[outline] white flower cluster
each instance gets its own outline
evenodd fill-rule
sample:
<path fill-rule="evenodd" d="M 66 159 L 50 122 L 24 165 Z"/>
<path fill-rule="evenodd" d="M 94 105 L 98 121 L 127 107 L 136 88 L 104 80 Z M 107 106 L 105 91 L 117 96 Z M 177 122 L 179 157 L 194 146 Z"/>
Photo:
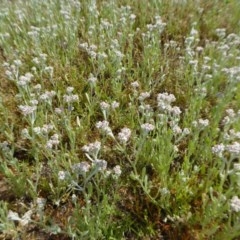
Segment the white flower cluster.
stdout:
<path fill-rule="evenodd" d="M 167 24 L 163 22 L 160 16 L 155 16 L 155 23 L 153 24 L 147 24 L 147 29 L 151 32 L 155 30 L 156 30 L 160 33 L 163 31 L 166 25 Z"/>
<path fill-rule="evenodd" d="M 63 98 L 64 102 L 68 103 L 69 105 L 69 103 L 78 102 L 79 100 L 79 98 L 77 94 L 71 94 L 69 95 L 64 95 Z"/>
<path fill-rule="evenodd" d="M 24 75 L 19 77 L 19 78 L 16 83 L 17 85 L 23 87 L 29 84 L 30 83 L 33 76 L 33 74 L 32 74 L 28 72 L 29 73 L 27 73 Z"/>
<path fill-rule="evenodd" d="M 240 80 L 240 67 L 238 66 L 233 66 L 235 67 L 227 68 L 223 68 L 222 71 L 224 73 L 227 75 L 229 82 L 233 82 L 238 83 Z M 228 49 L 225 48 L 224 50 L 223 46 L 221 46 L 222 48 L 221 50 L 225 51 L 225 55 L 226 54 Z"/>
<path fill-rule="evenodd" d="M 158 107 L 161 113 L 159 114 L 158 115 L 160 121 L 158 122 L 162 125 L 164 125 L 169 124 L 171 128 L 174 135 L 182 135 L 178 137 L 182 137 L 188 135 L 190 132 L 191 131 L 187 128 L 181 129 L 179 125 L 178 125 L 180 120 L 180 116 L 182 112 L 180 108 L 177 106 L 172 106 L 172 103 L 176 101 L 176 99 L 174 95 L 166 92 L 162 93 L 159 93 L 157 96 L 157 101 Z"/>
<path fill-rule="evenodd" d="M 46 66 L 44 69 L 45 72 L 49 73 L 49 74 L 52 79 L 54 68 L 51 66 Z"/>
<path fill-rule="evenodd" d="M 119 177 L 121 175 L 122 171 L 121 172 L 121 167 L 118 165 L 114 167 L 113 170 L 114 174 L 118 175 Z"/>
<path fill-rule="evenodd" d="M 72 168 L 73 171 L 78 174 L 85 173 L 87 173 L 90 169 L 91 167 L 89 163 L 85 161 L 78 163 L 73 165 Z"/>
<path fill-rule="evenodd" d="M 60 141 L 59 140 L 59 135 L 57 134 L 55 134 L 51 136 L 50 140 L 48 140 L 46 144 L 46 148 L 51 149 L 55 146 L 55 147 L 59 145 Z"/>
<path fill-rule="evenodd" d="M 157 101 L 159 109 L 164 112 L 166 111 L 169 112 L 173 109 L 172 108 L 171 104 L 175 101 L 176 101 L 176 99 L 174 95 L 173 94 L 169 94 L 165 92 L 166 93 L 159 93 L 157 96 Z"/>
<path fill-rule="evenodd" d="M 119 102 L 113 101 L 111 104 L 111 105 L 108 103 L 104 101 L 100 103 L 100 107 L 103 114 L 105 120 L 106 120 L 109 114 L 111 108 L 113 110 L 119 107 Z"/>
<path fill-rule="evenodd" d="M 113 177 L 118 178 L 122 173 L 121 167 L 118 165 L 116 165 L 113 169 L 112 173 L 113 171 Z"/>
<path fill-rule="evenodd" d="M 82 147 L 82 149 L 87 157 L 91 162 L 92 165 L 90 166 L 87 162 L 83 162 L 73 165 L 73 167 L 72 167 L 75 172 L 79 174 L 82 173 L 87 173 L 91 167 L 96 167 L 98 171 L 103 171 L 107 170 L 107 161 L 102 159 L 99 159 L 98 156 L 99 152 L 101 148 L 101 143 L 98 141 L 93 142 L 95 143 L 91 143 Z M 113 170 L 114 175 L 118 177 L 119 175 L 120 177 L 121 171 L 120 166 L 115 166 L 115 168 Z M 106 173 L 107 174 L 107 172 L 111 173 L 111 172 L 107 171 Z"/>
<path fill-rule="evenodd" d="M 70 104 L 74 102 L 78 102 L 79 100 L 79 96 L 76 94 L 72 94 L 72 93 L 74 89 L 73 87 L 67 87 L 66 92 L 68 94 L 64 94 L 63 97 L 63 101 L 68 104 Z"/>
<path fill-rule="evenodd" d="M 98 169 L 98 170 L 103 171 L 107 169 L 107 161 L 102 159 L 96 159 L 92 161 L 92 164 L 96 166 Z"/>
<path fill-rule="evenodd" d="M 67 94 L 71 94 L 73 92 L 74 88 L 74 87 L 69 86 L 69 88 L 68 86 L 66 90 Z"/>
<path fill-rule="evenodd" d="M 52 100 L 53 97 L 56 96 L 56 92 L 52 90 L 53 91 L 46 91 L 42 94 L 39 96 L 39 100 L 43 102 L 48 102 L 46 101 Z"/>
<path fill-rule="evenodd" d="M 22 61 L 19 59 L 17 59 L 13 61 L 14 65 L 18 67 L 22 66 Z"/>
<path fill-rule="evenodd" d="M 40 197 L 39 196 L 36 200 L 36 202 L 38 210 L 42 211 L 44 208 L 46 204 L 47 200 L 47 199 Z"/>
<path fill-rule="evenodd" d="M 47 57 L 48 55 L 44 53 L 40 53 L 39 56 L 40 57 L 34 57 L 32 60 L 32 61 L 35 65 L 40 66 L 42 65 L 42 67 L 45 63 L 47 59 Z"/>
<path fill-rule="evenodd" d="M 239 120 L 240 114 L 240 109 L 237 113 L 232 109 L 227 109 L 226 111 L 227 117 L 226 115 L 222 121 L 222 124 L 225 125 L 229 125 Z"/>
<path fill-rule="evenodd" d="M 224 28 L 217 28 L 215 31 L 217 36 L 220 38 L 224 38 L 226 35 L 226 29 Z"/>
<path fill-rule="evenodd" d="M 112 24 L 108 21 L 105 19 L 101 19 L 100 24 L 100 29 L 103 30 L 108 30 L 113 27 L 113 24 Z"/>
<path fill-rule="evenodd" d="M 18 79 L 19 75 L 19 69 L 21 65 L 22 67 L 22 63 L 21 60 L 17 59 L 12 62 L 14 63 L 10 65 L 9 63 L 5 62 L 3 65 L 6 69 L 5 73 L 9 80 L 16 81 L 20 80 Z"/>
<path fill-rule="evenodd" d="M 111 103 L 111 108 L 114 109 L 118 108 L 120 104 L 118 103 L 120 102 L 114 101 Z"/>
<path fill-rule="evenodd" d="M 162 113 L 158 115 L 161 124 L 166 124 L 170 119 L 170 125 L 174 134 L 179 134 L 183 133 L 183 131 L 178 125 L 179 119 L 180 121 L 180 116 L 182 112 L 180 108 L 177 106 L 172 106 L 172 103 L 176 101 L 176 97 L 172 94 L 170 94 L 166 92 L 162 93 L 159 93 L 157 96 L 157 104 L 159 109 Z M 186 129 L 184 133 L 186 136 Z"/>
<path fill-rule="evenodd" d="M 68 178 L 69 175 L 67 171 L 59 171 L 58 174 L 58 179 L 62 181 Z"/>
<path fill-rule="evenodd" d="M 209 124 L 209 120 L 207 119 L 198 119 L 197 121 L 193 121 L 192 123 L 194 127 L 197 127 L 202 129 L 203 128 L 207 127 Z"/>
<path fill-rule="evenodd" d="M 135 90 L 139 88 L 140 85 L 139 84 L 137 81 L 135 81 L 131 83 L 131 87 Z"/>
<path fill-rule="evenodd" d="M 91 160 L 92 164 L 92 166 L 94 166 L 98 167 L 99 170 L 106 170 L 107 166 L 107 162 L 105 160 L 99 159 L 98 158 L 98 154 L 101 148 L 101 143 L 98 141 L 93 142 L 95 143 L 91 143 L 87 145 L 84 145 L 82 148 L 82 149 L 85 153 L 89 160 Z M 85 169 L 89 169 L 87 165 L 84 163 L 85 164 L 80 166 L 83 167 L 85 166 Z M 80 164 L 82 164 L 81 162 Z"/>
<path fill-rule="evenodd" d="M 240 153 L 240 143 L 236 142 L 233 143 L 226 146 L 226 150 L 230 153 L 234 155 L 239 155 Z"/>
<path fill-rule="evenodd" d="M 230 206 L 232 210 L 232 211 L 236 212 L 240 212 L 240 199 L 236 196 L 234 196 L 230 201 Z"/>
<path fill-rule="evenodd" d="M 148 119 L 152 116 L 153 112 L 153 108 L 148 104 L 146 104 L 142 103 L 139 107 L 138 110 L 139 108 L 139 112 L 140 112 Z"/>
<path fill-rule="evenodd" d="M 33 106 L 37 106 L 39 102 L 37 101 L 39 100 L 33 99 L 31 101 L 30 99 L 30 104 Z"/>
<path fill-rule="evenodd" d="M 147 123 L 143 123 L 145 124 L 141 124 L 141 128 L 144 134 L 147 134 L 155 129 L 155 126 L 153 124 Z"/>
<path fill-rule="evenodd" d="M 232 155 L 236 156 L 240 154 L 240 143 L 238 142 L 232 142 L 234 143 L 225 145 L 221 143 L 222 144 L 218 144 L 212 147 L 212 153 L 218 156 L 219 157 L 223 157 L 224 150 L 225 151 L 226 151 Z"/>
<path fill-rule="evenodd" d="M 199 119 L 198 122 L 199 126 L 202 127 L 207 127 L 209 124 L 209 120 L 207 119 Z"/>
<path fill-rule="evenodd" d="M 172 130 L 175 135 L 178 135 L 182 133 L 182 129 L 176 124 L 174 123 L 172 127 Z"/>
<path fill-rule="evenodd" d="M 178 106 L 174 106 L 170 109 L 170 113 L 174 116 L 172 117 L 176 117 L 180 116 L 181 112 L 180 108 Z"/>
<path fill-rule="evenodd" d="M 114 136 L 110 127 L 109 126 L 109 122 L 105 120 L 104 121 L 100 121 L 96 123 L 96 128 L 98 129 L 103 133 L 114 138 Z"/>
<path fill-rule="evenodd" d="M 37 109 L 37 107 L 35 106 L 21 105 L 20 104 L 19 108 L 23 115 L 26 116 L 34 113 Z"/>
<path fill-rule="evenodd" d="M 104 101 L 100 103 L 100 107 L 103 112 L 106 111 L 106 112 L 109 111 L 110 107 L 110 104 Z"/>
<path fill-rule="evenodd" d="M 234 140 L 235 139 L 240 140 L 240 132 L 238 131 L 237 133 L 234 129 L 230 129 L 229 132 L 228 139 Z"/>
<path fill-rule="evenodd" d="M 118 139 L 122 144 L 126 144 L 128 141 L 131 135 L 131 131 L 130 129 L 125 127 L 126 128 L 121 129 L 121 130 L 118 134 Z"/>
<path fill-rule="evenodd" d="M 199 87 L 194 88 L 194 93 L 195 91 L 196 95 L 201 96 L 203 98 L 207 96 L 207 88 L 202 86 L 197 86 Z M 213 77 L 208 74 L 205 74 L 206 81 L 207 79 L 211 79 Z"/>
<path fill-rule="evenodd" d="M 120 50 L 120 45 L 118 39 L 112 39 L 111 42 L 110 48 L 111 50 L 109 56 L 114 59 L 118 61 L 119 62 L 121 61 L 124 56 L 124 55 Z"/>
<path fill-rule="evenodd" d="M 91 143 L 87 145 L 84 145 L 82 148 L 83 151 L 87 154 L 93 159 L 97 159 L 98 158 L 98 154 L 101 148 L 101 142 L 97 141 L 93 142 L 95 143 Z"/>

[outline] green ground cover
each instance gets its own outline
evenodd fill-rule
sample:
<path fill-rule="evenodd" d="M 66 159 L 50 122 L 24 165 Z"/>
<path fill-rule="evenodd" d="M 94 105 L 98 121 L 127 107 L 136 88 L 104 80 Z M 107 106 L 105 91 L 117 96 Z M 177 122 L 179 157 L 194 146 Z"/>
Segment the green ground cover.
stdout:
<path fill-rule="evenodd" d="M 202 0 L 138 0 L 134 1 L 126 0 L 1 0 L 0 6 L 0 239 L 84 239 L 88 240 L 113 239 L 119 240 L 150 239 L 217 239 L 222 240 L 239 239 L 240 235 L 240 74 L 240 2 L 236 0 L 229 1 L 217 0 L 212 1 Z"/>

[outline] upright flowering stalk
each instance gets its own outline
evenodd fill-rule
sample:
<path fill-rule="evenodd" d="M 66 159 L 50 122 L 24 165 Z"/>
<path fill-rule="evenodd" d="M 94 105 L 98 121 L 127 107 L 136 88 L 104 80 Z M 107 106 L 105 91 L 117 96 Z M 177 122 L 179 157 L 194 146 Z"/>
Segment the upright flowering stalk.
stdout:
<path fill-rule="evenodd" d="M 119 177 L 122 173 L 121 167 L 118 165 L 116 165 L 113 169 L 113 178 L 118 179 Z"/>
<path fill-rule="evenodd" d="M 139 101 L 142 102 L 146 99 L 150 97 L 150 93 L 148 92 L 143 92 L 143 94 L 142 92 L 138 98 Z"/>
<path fill-rule="evenodd" d="M 39 96 L 39 100 L 42 102 L 47 103 L 51 106 L 52 104 L 52 100 L 55 95 L 56 97 L 56 92 L 54 91 L 45 91 L 44 93 Z"/>
<path fill-rule="evenodd" d="M 72 170 L 77 174 L 85 174 L 89 171 L 91 166 L 90 165 L 88 162 L 84 161 L 85 162 L 82 162 L 75 164 L 72 166 Z"/>

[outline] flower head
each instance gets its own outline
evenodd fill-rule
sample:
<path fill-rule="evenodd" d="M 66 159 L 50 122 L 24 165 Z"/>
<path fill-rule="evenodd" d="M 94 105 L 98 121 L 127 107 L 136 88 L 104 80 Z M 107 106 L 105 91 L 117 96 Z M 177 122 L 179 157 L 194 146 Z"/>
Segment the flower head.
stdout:
<path fill-rule="evenodd" d="M 135 81 L 131 83 L 131 87 L 134 89 L 140 88 L 139 87 L 139 83 L 136 81 Z"/>
<path fill-rule="evenodd" d="M 67 87 L 66 91 L 69 95 L 70 94 L 73 92 L 74 88 L 75 87 Z"/>
<path fill-rule="evenodd" d="M 129 139 L 131 135 L 131 131 L 130 129 L 125 127 L 126 128 L 121 129 L 121 130 L 118 134 L 118 138 L 121 143 L 126 144 Z"/>
<path fill-rule="evenodd" d="M 117 167 L 116 165 L 113 169 L 113 172 L 115 176 L 115 177 L 119 177 L 121 174 L 122 173 L 121 168 L 118 164 Z"/>
<path fill-rule="evenodd" d="M 21 105 L 20 104 L 19 108 L 23 115 L 26 116 L 31 114 L 35 112 L 37 108 L 36 106 Z"/>
<path fill-rule="evenodd" d="M 160 93 L 157 95 L 157 99 L 159 110 L 166 112 L 172 113 L 174 115 L 180 115 L 181 111 L 178 107 L 173 107 L 171 106 L 172 102 L 176 101 L 176 99 L 174 95 L 173 94 L 169 94 L 165 92 L 164 93 Z"/>
<path fill-rule="evenodd" d="M 96 123 L 96 127 L 100 130 L 103 131 L 101 132 L 112 137 L 114 137 L 114 136 L 110 127 L 109 126 L 109 122 L 105 120 L 104 121 L 100 121 Z"/>
<path fill-rule="evenodd" d="M 145 92 L 141 93 L 138 99 L 140 100 L 138 101 L 142 101 L 141 102 L 150 97 L 150 93 L 148 92 Z"/>
<path fill-rule="evenodd" d="M 91 166 L 90 167 L 89 163 L 84 161 L 85 162 L 78 163 L 73 165 L 72 168 L 74 172 L 78 174 L 81 173 L 87 173 L 89 170 Z"/>
<path fill-rule="evenodd" d="M 147 134 L 148 133 L 151 131 L 153 131 L 155 128 L 155 126 L 149 123 L 146 123 L 141 125 L 141 130 L 142 128 L 143 132 Z"/>
<path fill-rule="evenodd" d="M 230 206 L 232 210 L 232 211 L 236 212 L 240 212 L 240 199 L 236 196 L 234 196 L 230 201 Z"/>
<path fill-rule="evenodd" d="M 233 142 L 235 143 L 226 146 L 226 150 L 230 152 L 232 154 L 240 154 L 240 143 L 236 142 Z"/>
<path fill-rule="evenodd" d="M 93 165 L 94 165 L 100 170 L 106 170 L 107 168 L 107 161 L 101 159 L 97 159 L 93 161 Z"/>
<path fill-rule="evenodd" d="M 68 175 L 66 171 L 59 171 L 58 174 L 58 179 L 61 180 L 65 180 L 66 179 Z"/>
<path fill-rule="evenodd" d="M 102 111 L 108 111 L 110 108 L 110 104 L 108 104 L 108 103 L 104 101 L 100 103 L 100 107 Z"/>
<path fill-rule="evenodd" d="M 79 99 L 78 95 L 74 94 L 75 95 L 70 94 L 72 95 L 64 95 L 63 98 L 64 102 L 69 103 L 77 102 Z"/>
<path fill-rule="evenodd" d="M 84 145 L 82 148 L 83 151 L 88 154 L 94 159 L 97 159 L 98 154 L 101 148 L 101 142 L 97 141 L 93 142 L 95 143 L 91 143 L 87 145 Z"/>
<path fill-rule="evenodd" d="M 220 157 L 224 156 L 222 155 L 225 149 L 225 145 L 223 144 L 219 144 L 212 147 L 212 153 L 216 154 L 216 155 Z"/>

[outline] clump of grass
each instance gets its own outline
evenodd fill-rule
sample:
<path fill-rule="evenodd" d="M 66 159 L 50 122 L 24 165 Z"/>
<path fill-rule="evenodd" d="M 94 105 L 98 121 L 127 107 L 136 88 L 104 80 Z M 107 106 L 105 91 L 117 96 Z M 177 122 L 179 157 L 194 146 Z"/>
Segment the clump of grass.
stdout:
<path fill-rule="evenodd" d="M 145 1 L 55 1 L 1 1 L 0 22 L 1 97 L 0 142 L 0 185 L 7 196 L 1 197 L 0 225 L 1 237 L 7 239 L 29 238 L 34 239 L 45 239 L 51 236 L 63 239 L 233 239 L 240 235 L 239 221 L 240 203 L 239 155 L 240 151 L 239 115 L 240 41 L 238 15 L 240 8 L 238 1 L 217 1 L 213 4 L 206 1 L 149 1 L 146 5 Z"/>

